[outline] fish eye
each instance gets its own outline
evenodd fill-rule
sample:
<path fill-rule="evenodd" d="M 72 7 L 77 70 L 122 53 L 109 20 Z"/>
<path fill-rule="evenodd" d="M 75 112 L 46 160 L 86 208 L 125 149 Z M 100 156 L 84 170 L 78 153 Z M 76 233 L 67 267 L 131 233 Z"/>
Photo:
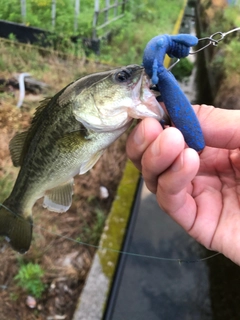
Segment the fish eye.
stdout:
<path fill-rule="evenodd" d="M 131 74 L 125 70 L 122 70 L 115 74 L 115 79 L 119 82 L 124 82 L 128 80 L 131 76 Z"/>

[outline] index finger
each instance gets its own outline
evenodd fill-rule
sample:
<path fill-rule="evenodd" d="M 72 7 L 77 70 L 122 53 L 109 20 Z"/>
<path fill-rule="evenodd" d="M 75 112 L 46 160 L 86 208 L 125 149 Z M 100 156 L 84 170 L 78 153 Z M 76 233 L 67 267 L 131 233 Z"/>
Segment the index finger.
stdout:
<path fill-rule="evenodd" d="M 203 104 L 204 105 L 192 105 L 195 111 L 200 122 L 206 144 L 207 145 L 213 147 L 221 148 L 234 149 L 240 147 L 240 110 L 231 110 L 216 108 L 212 106 L 208 106 Z"/>

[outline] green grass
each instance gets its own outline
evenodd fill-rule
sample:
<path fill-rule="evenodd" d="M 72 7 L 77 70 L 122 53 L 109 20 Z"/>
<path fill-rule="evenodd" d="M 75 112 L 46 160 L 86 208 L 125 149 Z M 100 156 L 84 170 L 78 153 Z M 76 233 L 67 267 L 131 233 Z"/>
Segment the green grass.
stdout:
<path fill-rule="evenodd" d="M 182 81 L 185 78 L 190 76 L 192 72 L 194 65 L 188 58 L 182 58 L 174 67 L 172 71 L 175 77 L 178 81 Z"/>
<path fill-rule="evenodd" d="M 218 46 L 214 48 L 214 52 L 212 61 L 210 66 L 214 75 L 219 79 L 224 79 L 224 85 L 230 88 L 234 86 L 239 86 L 240 74 L 240 32 L 238 31 L 230 34 L 226 36 L 223 40 L 219 42 Z M 239 11 L 233 6 L 230 6 L 223 9 L 225 10 L 219 9 L 214 10 L 214 17 L 207 27 L 206 33 L 208 36 L 216 32 L 226 32 L 231 30 L 240 25 L 240 18 Z"/>
<path fill-rule="evenodd" d="M 111 39 L 101 43 L 101 53 L 100 60 L 103 60 L 113 65 L 124 65 L 132 63 L 141 63 L 144 47 L 151 38 L 159 34 L 171 32 L 183 5 L 184 0 L 173 0 L 169 1 L 161 0 L 145 0 L 141 1 L 137 0 L 132 0 L 127 3 L 124 17 L 110 24 L 107 29 L 99 30 L 97 35 L 101 37 L 105 31 L 111 31 Z M 57 2 L 57 9 L 56 32 L 62 39 L 59 50 L 73 54 L 75 49 L 75 54 L 84 55 L 81 44 L 77 53 L 75 47 L 69 42 L 69 36 L 73 34 L 73 29 L 74 13 L 72 1 L 62 0 Z M 27 17 L 26 24 L 32 26 L 43 27 L 47 30 L 51 30 L 51 0 L 45 0 L 38 1 L 34 0 L 29 0 L 27 3 Z M 81 2 L 81 12 L 79 16 L 77 34 L 81 36 L 88 37 L 92 37 L 92 23 L 94 7 L 92 0 L 88 0 Z M 18 0 L 11 0 L 7 5 L 5 1 L 0 0 L 0 19 L 4 19 L 17 22 L 21 22 L 20 8 Z M 32 65 L 32 68 L 41 72 L 40 64 L 33 65 L 36 60 L 33 56 L 32 50 L 25 58 L 19 57 L 19 64 L 24 66 L 24 62 L 28 65 Z M 4 61 L 0 58 L 0 68 L 4 68 Z M 10 55 L 15 48 L 14 46 L 8 48 Z M 16 64 L 11 65 L 11 71 L 16 70 Z M 100 8 L 103 8 L 105 1 L 102 0 Z M 26 71 L 23 68 L 19 71 Z M 92 53 L 92 58 L 96 58 Z M 110 12 L 110 16 L 114 13 Z M 101 22 L 101 16 L 99 18 Z M 14 37 L 11 37 L 14 41 Z"/>
<path fill-rule="evenodd" d="M 100 209 L 95 209 L 95 211 L 93 215 L 91 223 L 89 223 L 85 221 L 83 221 L 83 225 L 81 234 L 77 239 L 78 241 L 88 243 L 93 245 L 97 245 L 99 241 L 105 222 L 106 218 L 106 214 Z"/>
<path fill-rule="evenodd" d="M 7 175 L 1 178 L 0 181 L 0 191 L 1 189 L 0 196 L 0 203 L 2 203 L 9 195 L 12 189 L 13 185 L 13 178 L 11 174 L 7 174 Z"/>
<path fill-rule="evenodd" d="M 240 45 L 239 38 L 234 38 L 236 39 L 232 39 L 230 43 L 227 46 L 225 50 L 225 57 L 223 61 L 224 67 L 226 71 L 227 76 L 231 76 L 234 72 L 234 74 L 238 74 L 240 77 Z"/>
<path fill-rule="evenodd" d="M 17 281 L 17 285 L 23 289 L 26 290 L 27 294 L 34 296 L 36 298 L 41 298 L 42 294 L 47 286 L 42 282 L 42 277 L 44 276 L 44 272 L 40 265 L 38 264 L 33 263 L 29 263 L 27 264 L 21 264 L 17 275 L 13 278 Z"/>
<path fill-rule="evenodd" d="M 160 34 L 171 33 L 178 17 L 180 11 L 183 5 L 183 1 L 172 0 L 170 3 L 162 0 L 152 1 L 135 1 L 130 1 L 130 7 L 128 12 L 123 19 L 115 23 L 110 42 L 103 43 L 101 50 L 101 59 L 110 63 L 117 65 L 125 65 L 133 63 L 141 64 L 142 60 L 143 51 L 146 45 L 151 38 Z"/>

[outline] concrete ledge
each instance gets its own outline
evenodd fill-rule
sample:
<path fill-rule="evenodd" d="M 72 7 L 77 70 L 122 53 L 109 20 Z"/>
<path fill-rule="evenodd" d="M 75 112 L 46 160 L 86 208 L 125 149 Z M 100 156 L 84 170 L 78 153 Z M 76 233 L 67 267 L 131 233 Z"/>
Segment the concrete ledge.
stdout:
<path fill-rule="evenodd" d="M 86 284 L 81 295 L 76 311 L 74 315 L 73 320 L 101 320 L 102 318 L 103 311 L 106 301 L 109 288 L 110 280 L 104 273 L 101 264 L 98 254 L 96 254 L 94 258 L 90 272 L 87 279 Z"/>

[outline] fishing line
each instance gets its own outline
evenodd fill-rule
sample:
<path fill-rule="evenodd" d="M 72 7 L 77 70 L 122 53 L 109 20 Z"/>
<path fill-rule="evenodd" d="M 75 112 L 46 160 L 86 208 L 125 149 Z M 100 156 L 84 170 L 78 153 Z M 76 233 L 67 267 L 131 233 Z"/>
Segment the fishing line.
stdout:
<path fill-rule="evenodd" d="M 221 254 L 218 252 L 204 258 L 190 260 L 177 258 L 173 258 L 157 257 L 159 256 L 141 254 L 129 252 L 115 249 L 106 247 L 103 247 L 96 245 L 88 243 L 66 236 L 57 233 L 52 231 L 47 230 L 47 229 L 33 223 L 31 223 L 32 226 L 36 228 L 47 232 L 48 233 L 58 237 L 66 239 L 66 240 L 74 242 L 84 246 L 94 248 L 99 250 L 103 250 L 116 253 L 127 255 L 140 258 L 145 258 L 149 259 L 165 261 L 178 262 L 179 264 L 184 263 L 195 263 L 205 261 L 215 257 L 216 256 Z M 1 202 L 0 205 L 1 206 L 7 210 L 12 214 L 20 219 L 24 219 L 23 217 L 18 214 L 15 213 L 3 204 Z"/>

